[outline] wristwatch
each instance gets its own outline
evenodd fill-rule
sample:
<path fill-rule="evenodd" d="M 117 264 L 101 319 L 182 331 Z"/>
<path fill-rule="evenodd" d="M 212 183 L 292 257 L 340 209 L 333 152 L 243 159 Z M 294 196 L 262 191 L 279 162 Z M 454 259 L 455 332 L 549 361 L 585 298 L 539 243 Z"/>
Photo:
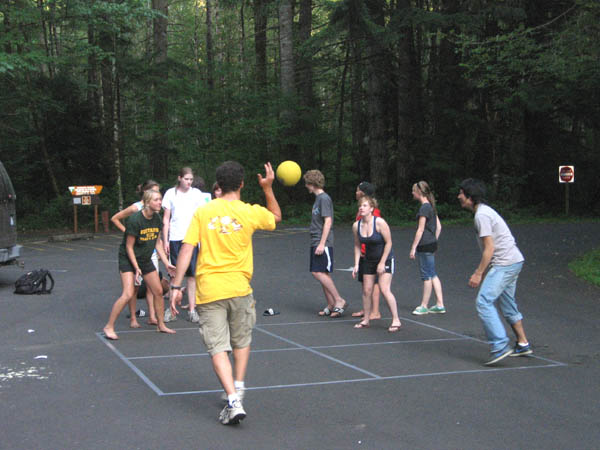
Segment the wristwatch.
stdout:
<path fill-rule="evenodd" d="M 180 290 L 184 287 L 182 286 L 171 285 L 170 288 L 172 290 Z"/>

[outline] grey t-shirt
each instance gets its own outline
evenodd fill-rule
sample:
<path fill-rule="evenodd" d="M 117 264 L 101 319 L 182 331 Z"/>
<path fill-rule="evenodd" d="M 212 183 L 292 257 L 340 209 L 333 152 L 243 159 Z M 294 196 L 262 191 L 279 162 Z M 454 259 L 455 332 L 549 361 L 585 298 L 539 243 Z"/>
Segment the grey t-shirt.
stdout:
<path fill-rule="evenodd" d="M 310 227 L 310 231 L 311 247 L 316 247 L 318 246 L 322 236 L 324 221 L 325 217 L 332 217 L 332 226 L 328 234 L 325 244 L 326 247 L 332 247 L 334 242 L 333 225 L 333 204 L 329 195 L 324 192 L 316 196 L 312 209 L 312 217 Z"/>
<path fill-rule="evenodd" d="M 436 215 L 432 206 L 430 203 L 427 202 L 422 204 L 417 214 L 417 219 L 422 216 L 425 217 L 426 221 L 425 227 L 420 241 L 419 242 L 418 246 L 422 246 L 435 243 L 437 241 L 436 236 L 436 232 L 437 224 Z"/>
<path fill-rule="evenodd" d="M 524 258 L 517 246 L 514 238 L 508 226 L 501 216 L 493 209 L 487 205 L 483 204 L 478 205 L 474 218 L 474 222 L 478 237 L 478 242 L 481 249 L 482 247 L 482 238 L 486 236 L 491 236 L 494 244 L 494 251 L 491 262 L 492 265 L 505 266 L 524 261 Z"/>

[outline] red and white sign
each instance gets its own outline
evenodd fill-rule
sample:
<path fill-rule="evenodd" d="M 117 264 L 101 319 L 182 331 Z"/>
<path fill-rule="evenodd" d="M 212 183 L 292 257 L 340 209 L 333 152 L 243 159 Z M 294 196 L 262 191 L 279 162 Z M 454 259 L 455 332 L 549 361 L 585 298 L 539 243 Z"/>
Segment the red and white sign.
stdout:
<path fill-rule="evenodd" d="M 575 178 L 574 175 L 574 166 L 559 166 L 559 182 L 562 183 L 573 183 Z"/>
<path fill-rule="evenodd" d="M 69 190 L 73 196 L 92 195 L 99 195 L 103 189 L 103 185 L 94 185 L 90 186 L 69 186 Z"/>

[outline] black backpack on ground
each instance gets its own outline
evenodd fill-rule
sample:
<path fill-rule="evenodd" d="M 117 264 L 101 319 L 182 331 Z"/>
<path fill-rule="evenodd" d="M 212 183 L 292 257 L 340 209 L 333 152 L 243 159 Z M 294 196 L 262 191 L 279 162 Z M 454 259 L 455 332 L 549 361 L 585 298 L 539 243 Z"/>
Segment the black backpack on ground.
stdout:
<path fill-rule="evenodd" d="M 54 286 L 54 281 L 52 276 L 48 270 L 43 269 L 39 269 L 27 273 L 18 278 L 15 283 L 15 294 L 50 294 Z M 47 288 L 47 284 L 49 278 L 51 287 Z"/>

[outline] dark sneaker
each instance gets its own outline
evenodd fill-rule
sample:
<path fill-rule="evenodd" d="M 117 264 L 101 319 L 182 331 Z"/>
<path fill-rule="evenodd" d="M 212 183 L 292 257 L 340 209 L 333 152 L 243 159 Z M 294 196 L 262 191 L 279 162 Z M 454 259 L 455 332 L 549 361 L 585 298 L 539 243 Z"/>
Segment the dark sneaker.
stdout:
<path fill-rule="evenodd" d="M 531 347 L 530 344 L 523 346 L 517 343 L 514 348 L 513 353 L 509 356 L 513 357 L 522 356 L 532 355 L 533 351 Z"/>
<path fill-rule="evenodd" d="M 232 425 L 237 424 L 246 417 L 246 413 L 243 408 L 242 404 L 239 400 L 235 400 L 232 405 L 226 405 L 221 412 L 219 416 L 219 421 L 224 425 Z"/>
<path fill-rule="evenodd" d="M 483 364 L 487 365 L 491 365 L 496 363 L 500 361 L 506 357 L 512 354 L 514 350 L 507 345 L 505 348 L 498 352 L 496 352 L 492 353 L 490 358 L 488 361 Z"/>

